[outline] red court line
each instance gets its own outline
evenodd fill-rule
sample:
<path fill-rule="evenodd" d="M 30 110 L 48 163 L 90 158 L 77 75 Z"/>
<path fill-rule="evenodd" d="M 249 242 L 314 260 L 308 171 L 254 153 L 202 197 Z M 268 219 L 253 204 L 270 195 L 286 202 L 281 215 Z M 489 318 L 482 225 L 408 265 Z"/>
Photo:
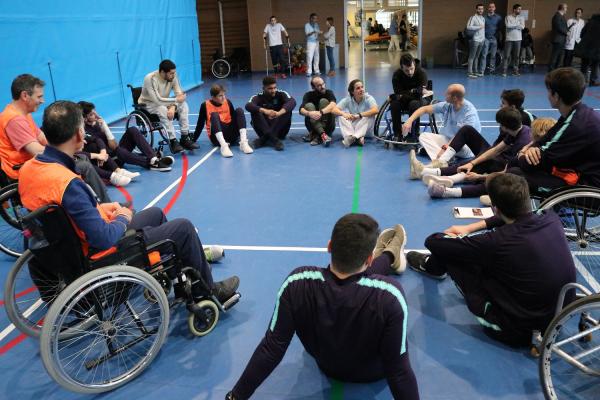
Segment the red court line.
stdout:
<path fill-rule="evenodd" d="M 18 298 L 30 293 L 37 289 L 37 288 L 35 285 L 31 287 L 20 292 L 15 295 L 15 298 Z M 5 304 L 3 300 L 0 300 L 0 306 L 4 306 L 4 304 Z"/>
<path fill-rule="evenodd" d="M 130 193 L 124 188 L 120 186 L 116 186 L 116 187 L 124 196 L 126 200 L 126 201 L 131 202 L 131 207 L 133 207 L 133 199 Z"/>
<path fill-rule="evenodd" d="M 0 347 L 0 356 L 4 354 L 27 338 L 26 334 L 21 333 L 21 334 L 4 345 Z"/>
<path fill-rule="evenodd" d="M 184 187 L 187 179 L 187 174 L 189 162 L 187 156 L 184 152 L 182 155 L 183 166 L 182 164 L 182 175 L 176 191 L 171 198 L 163 210 L 164 214 L 168 214 L 171 209 L 176 202 Z"/>

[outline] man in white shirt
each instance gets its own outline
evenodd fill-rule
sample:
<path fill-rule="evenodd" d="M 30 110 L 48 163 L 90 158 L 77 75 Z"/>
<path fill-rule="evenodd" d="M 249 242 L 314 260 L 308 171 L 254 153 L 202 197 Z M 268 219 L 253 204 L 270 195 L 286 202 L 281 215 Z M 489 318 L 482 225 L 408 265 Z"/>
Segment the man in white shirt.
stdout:
<path fill-rule="evenodd" d="M 506 16 L 505 20 L 506 32 L 506 36 L 504 48 L 504 56 L 502 76 L 506 78 L 508 68 L 509 60 L 513 67 L 513 75 L 517 76 L 520 75 L 519 70 L 519 62 L 520 48 L 522 37 L 522 31 L 525 27 L 525 23 L 524 19 L 520 14 L 522 9 L 520 4 L 514 4 L 512 10 L 512 14 Z"/>
<path fill-rule="evenodd" d="M 583 9 L 578 7 L 575 11 L 575 18 L 572 18 L 567 21 L 567 25 L 568 31 L 565 44 L 564 59 L 564 67 L 570 67 L 572 64 L 574 49 L 575 45 L 580 42 L 581 38 L 581 32 L 586 22 L 582 19 Z"/>
<path fill-rule="evenodd" d="M 283 53 L 282 34 L 284 34 L 289 45 L 289 35 L 282 24 L 277 22 L 276 16 L 270 16 L 270 23 L 266 25 L 263 33 L 264 47 L 266 50 L 267 46 L 267 37 L 272 62 L 275 72 L 275 79 L 280 75 L 284 80 L 287 77 L 285 71 L 287 68 Z"/>
<path fill-rule="evenodd" d="M 469 18 L 467 25 L 467 30 L 472 33 L 472 37 L 469 41 L 468 73 L 468 78 L 476 78 L 484 75 L 481 61 L 478 69 L 478 63 L 485 39 L 485 19 L 483 16 L 484 8 L 483 4 L 477 4 L 475 8 L 477 12 Z"/>
<path fill-rule="evenodd" d="M 312 76 L 313 71 L 316 76 L 320 76 L 319 61 L 319 35 L 323 33 L 319 28 L 318 22 L 318 17 L 316 13 L 312 13 L 309 17 L 309 22 L 305 24 L 306 48 L 306 55 L 307 71 L 306 76 L 308 77 Z M 314 68 L 312 67 L 314 62 Z"/>

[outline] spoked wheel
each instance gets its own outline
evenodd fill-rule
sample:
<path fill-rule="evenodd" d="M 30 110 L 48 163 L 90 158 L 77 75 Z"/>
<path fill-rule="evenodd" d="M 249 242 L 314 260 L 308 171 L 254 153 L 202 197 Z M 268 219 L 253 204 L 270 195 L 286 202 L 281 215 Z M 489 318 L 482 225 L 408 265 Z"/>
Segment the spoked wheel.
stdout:
<path fill-rule="evenodd" d="M 154 141 L 151 124 L 146 116 L 143 112 L 138 110 L 135 110 L 127 116 L 125 127 L 126 131 L 130 127 L 136 127 L 144 136 L 152 148 L 154 147 Z"/>
<path fill-rule="evenodd" d="M 196 336 L 203 336 L 211 332 L 217 324 L 219 317 L 219 310 L 216 304 L 211 300 L 203 300 L 196 304 L 198 312 L 190 312 L 188 319 L 188 326 L 191 332 Z"/>
<path fill-rule="evenodd" d="M 222 58 L 221 58 L 214 61 L 211 67 L 212 74 L 217 78 L 219 79 L 223 79 L 227 77 L 231 72 L 231 66 L 228 61 Z"/>
<path fill-rule="evenodd" d="M 91 394 L 112 390 L 135 378 L 149 365 L 159 352 L 168 331 L 169 315 L 169 304 L 163 288 L 152 276 L 140 269 L 127 266 L 112 266 L 91 271 L 73 282 L 56 298 L 47 315 L 42 331 L 40 346 L 43 364 L 51 377 L 64 388 L 74 392 Z M 95 314 L 96 318 L 92 324 L 66 339 L 60 333 L 75 319 L 81 318 L 82 313 Z"/>
<path fill-rule="evenodd" d="M 14 257 L 18 257 L 24 252 L 26 245 L 26 240 L 22 232 L 21 219 L 27 212 L 20 202 L 20 197 L 18 191 L 18 184 L 15 183 L 0 189 L 0 216 L 2 217 L 0 221 L 0 250 L 9 255 Z"/>

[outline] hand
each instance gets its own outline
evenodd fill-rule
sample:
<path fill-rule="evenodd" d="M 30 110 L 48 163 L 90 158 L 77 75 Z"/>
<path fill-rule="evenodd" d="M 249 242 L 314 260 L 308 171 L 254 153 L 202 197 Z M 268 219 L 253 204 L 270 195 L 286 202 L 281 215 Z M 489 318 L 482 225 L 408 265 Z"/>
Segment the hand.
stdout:
<path fill-rule="evenodd" d="M 444 230 L 444 234 L 455 237 L 456 236 L 467 235 L 471 233 L 470 229 L 467 226 L 463 225 L 454 225 Z"/>
<path fill-rule="evenodd" d="M 101 150 L 99 154 L 98 155 L 98 160 L 104 161 L 103 162 L 108 160 L 109 156 L 105 149 Z"/>
<path fill-rule="evenodd" d="M 268 115 L 269 119 L 274 119 L 278 117 L 278 115 L 277 111 L 273 110 L 268 110 Z"/>
<path fill-rule="evenodd" d="M 412 128 L 412 121 L 408 120 L 402 125 L 402 132 L 403 136 L 405 136 L 409 134 L 411 132 Z"/>
<path fill-rule="evenodd" d="M 181 103 L 185 101 L 187 97 L 185 93 L 181 93 L 176 96 L 176 101 L 179 103 Z"/>
<path fill-rule="evenodd" d="M 534 165 L 534 166 L 539 164 L 541 160 L 541 153 L 539 148 L 537 147 L 530 147 L 524 154 L 524 156 L 529 165 Z"/>
<path fill-rule="evenodd" d="M 118 216 L 122 216 L 126 218 L 128 222 L 132 222 L 131 221 L 133 215 L 133 211 L 130 209 L 125 207 L 121 207 L 119 204 L 119 208 L 113 213 L 115 219 Z"/>
<path fill-rule="evenodd" d="M 280 111 L 275 112 L 275 116 L 276 118 L 281 116 L 285 114 L 286 112 L 287 111 L 283 108 L 279 110 Z"/>
<path fill-rule="evenodd" d="M 476 173 L 472 172 L 468 172 L 465 177 L 465 181 L 473 182 L 480 181 L 485 179 L 485 175 L 483 175 Z"/>
<path fill-rule="evenodd" d="M 173 120 L 175 115 L 175 109 L 177 108 L 170 106 L 167 110 L 167 117 L 169 120 Z"/>
<path fill-rule="evenodd" d="M 343 113 L 342 116 L 344 118 L 347 120 L 352 121 L 354 120 L 354 115 L 353 115 L 349 113 Z"/>
<path fill-rule="evenodd" d="M 115 202 L 111 202 L 113 203 L 102 203 L 98 205 L 105 211 L 105 212 L 111 216 L 111 219 L 114 219 L 116 216 L 116 211 L 121 207 L 119 203 Z"/>
<path fill-rule="evenodd" d="M 321 117 L 321 113 L 318 111 L 309 111 L 309 112 L 308 116 L 312 119 L 316 121 L 320 119 Z"/>
<path fill-rule="evenodd" d="M 470 161 L 469 163 L 459 166 L 457 169 L 458 172 L 462 172 L 469 173 L 472 169 L 474 166 Z"/>

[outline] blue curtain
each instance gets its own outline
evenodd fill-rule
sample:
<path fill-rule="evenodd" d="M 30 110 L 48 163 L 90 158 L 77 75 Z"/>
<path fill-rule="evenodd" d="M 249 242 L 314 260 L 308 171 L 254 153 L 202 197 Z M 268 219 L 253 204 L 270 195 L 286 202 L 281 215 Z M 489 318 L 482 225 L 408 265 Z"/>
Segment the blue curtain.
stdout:
<path fill-rule="evenodd" d="M 10 87 L 12 81 L 18 74 L 29 73 L 46 81 L 45 94 L 46 103 L 52 102 L 55 98 L 75 101 L 84 100 L 95 103 L 98 111 L 109 121 L 120 118 L 131 110 L 131 95 L 126 83 L 141 87 L 145 74 L 157 69 L 161 59 L 168 58 L 175 62 L 180 80 L 186 90 L 201 84 L 200 49 L 195 0 L 101 0 L 95 1 L 83 0 L 32 0 L 6 2 L 0 15 L 0 41 L 2 48 L 0 59 L 0 110 L 11 100 Z M 44 105 L 33 116 L 40 123 Z"/>

